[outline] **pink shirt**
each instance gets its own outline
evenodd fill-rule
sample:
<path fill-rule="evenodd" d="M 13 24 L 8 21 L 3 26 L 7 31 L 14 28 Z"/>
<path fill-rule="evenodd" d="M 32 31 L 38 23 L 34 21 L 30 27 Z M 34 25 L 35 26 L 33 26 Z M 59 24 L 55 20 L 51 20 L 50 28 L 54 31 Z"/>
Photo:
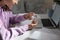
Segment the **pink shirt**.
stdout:
<path fill-rule="evenodd" d="M 28 30 L 28 25 L 25 25 L 17 27 L 17 26 L 13 28 L 8 28 L 9 26 L 9 19 L 11 23 L 14 19 L 14 23 L 20 22 L 24 20 L 25 20 L 23 16 L 15 16 L 15 19 L 11 11 L 3 11 L 2 7 L 1 9 L 0 7 L 0 34 L 2 35 L 2 39 L 5 40 L 9 40 L 14 37 L 16 37 L 20 35 L 21 35 Z"/>

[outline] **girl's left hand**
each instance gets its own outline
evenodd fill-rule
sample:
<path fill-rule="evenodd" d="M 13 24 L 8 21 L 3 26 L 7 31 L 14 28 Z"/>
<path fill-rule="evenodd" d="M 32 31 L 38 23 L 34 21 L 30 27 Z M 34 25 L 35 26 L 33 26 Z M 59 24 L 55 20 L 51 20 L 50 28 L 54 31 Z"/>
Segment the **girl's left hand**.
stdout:
<path fill-rule="evenodd" d="M 31 20 L 33 18 L 31 17 L 35 15 L 35 13 L 34 12 L 30 12 L 26 14 L 25 13 L 24 18 L 27 19 Z"/>

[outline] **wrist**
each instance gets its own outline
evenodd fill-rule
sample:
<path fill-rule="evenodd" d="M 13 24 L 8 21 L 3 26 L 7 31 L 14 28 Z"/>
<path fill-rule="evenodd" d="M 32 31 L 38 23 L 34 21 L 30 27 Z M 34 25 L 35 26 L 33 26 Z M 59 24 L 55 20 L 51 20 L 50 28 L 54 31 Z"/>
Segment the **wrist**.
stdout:
<path fill-rule="evenodd" d="M 27 19 L 25 14 L 24 16 L 23 14 L 24 19 Z"/>
<path fill-rule="evenodd" d="M 32 30 L 33 28 L 31 24 L 29 25 L 27 26 L 29 26 L 28 29 L 28 30 Z"/>

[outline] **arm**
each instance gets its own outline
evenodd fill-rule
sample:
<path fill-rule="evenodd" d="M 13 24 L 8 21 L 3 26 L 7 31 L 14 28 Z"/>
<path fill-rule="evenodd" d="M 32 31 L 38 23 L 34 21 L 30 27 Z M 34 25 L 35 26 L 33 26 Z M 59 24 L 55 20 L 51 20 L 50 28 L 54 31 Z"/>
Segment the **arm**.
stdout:
<path fill-rule="evenodd" d="M 4 27 L 6 26 L 4 26 L 2 21 L 0 19 L 0 24 L 1 22 L 0 27 L 0 34 L 2 35 L 2 39 L 5 40 L 9 40 L 14 37 L 16 37 L 20 35 L 21 35 L 28 30 L 28 25 L 20 26 L 21 27 L 10 28 L 8 29 Z"/>
<path fill-rule="evenodd" d="M 18 27 L 17 26 L 14 28 L 10 28 L 8 29 L 7 27 L 6 29 L 2 19 L 0 17 L 0 33 L 2 37 L 3 40 L 9 40 L 14 37 L 21 35 L 26 31 L 28 30 L 28 25 L 26 25 Z"/>
<path fill-rule="evenodd" d="M 14 16 L 13 13 L 11 18 L 10 16 L 10 20 L 9 20 L 11 24 L 20 23 L 20 22 L 25 20 L 24 16 L 23 15 L 19 15 L 19 14 Z"/>
<path fill-rule="evenodd" d="M 14 28 L 9 28 L 8 31 L 10 31 L 10 37 L 8 38 L 11 38 L 19 36 L 26 32 L 28 29 L 28 25 L 24 25 L 24 26 L 17 27 L 17 26 Z"/>
<path fill-rule="evenodd" d="M 17 26 L 13 28 L 5 28 L 4 24 L 3 23 L 1 19 L 0 22 L 0 33 L 2 36 L 3 40 L 10 40 L 11 38 L 16 37 L 23 34 L 25 32 L 29 29 L 33 29 L 31 28 L 35 27 L 36 24 L 33 22 L 33 23 L 29 25 L 25 25 L 17 27 Z M 35 24 L 35 25 L 34 26 L 34 24 Z"/>
<path fill-rule="evenodd" d="M 10 17 L 10 22 L 13 23 L 18 23 L 22 21 L 27 20 L 27 19 L 30 20 L 33 18 L 31 17 L 35 15 L 35 13 L 33 12 L 29 12 L 31 13 L 24 13 L 24 15 L 18 14 L 14 16 Z"/>

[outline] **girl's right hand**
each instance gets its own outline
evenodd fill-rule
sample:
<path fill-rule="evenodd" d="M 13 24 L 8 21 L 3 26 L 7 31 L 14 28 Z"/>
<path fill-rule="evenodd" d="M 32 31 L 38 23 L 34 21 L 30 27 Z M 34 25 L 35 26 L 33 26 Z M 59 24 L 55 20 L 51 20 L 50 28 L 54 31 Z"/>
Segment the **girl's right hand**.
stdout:
<path fill-rule="evenodd" d="M 37 23 L 34 19 L 31 24 L 27 25 L 29 26 L 29 30 L 30 30 L 36 27 L 37 25 Z"/>

